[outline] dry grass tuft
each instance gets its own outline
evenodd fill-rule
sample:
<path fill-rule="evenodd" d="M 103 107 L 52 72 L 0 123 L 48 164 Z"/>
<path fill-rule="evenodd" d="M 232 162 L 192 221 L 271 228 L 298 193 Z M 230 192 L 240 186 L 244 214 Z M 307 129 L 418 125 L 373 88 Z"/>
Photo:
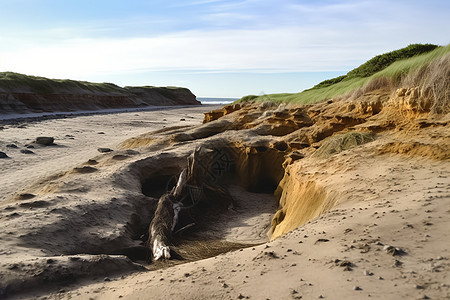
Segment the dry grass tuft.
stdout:
<path fill-rule="evenodd" d="M 426 98 L 431 98 L 432 100 L 431 113 L 445 114 L 450 112 L 450 53 L 446 54 L 428 64 L 423 66 L 416 71 L 409 73 L 402 81 L 401 85 L 406 87 L 417 86 L 419 87 L 419 97 Z"/>
<path fill-rule="evenodd" d="M 323 158 L 327 158 L 334 154 L 356 147 L 356 146 L 370 142 L 374 140 L 374 136 L 372 133 L 350 132 L 348 133 L 342 134 L 329 137 L 326 139 L 324 141 L 320 148 L 312 155 L 312 157 Z"/>

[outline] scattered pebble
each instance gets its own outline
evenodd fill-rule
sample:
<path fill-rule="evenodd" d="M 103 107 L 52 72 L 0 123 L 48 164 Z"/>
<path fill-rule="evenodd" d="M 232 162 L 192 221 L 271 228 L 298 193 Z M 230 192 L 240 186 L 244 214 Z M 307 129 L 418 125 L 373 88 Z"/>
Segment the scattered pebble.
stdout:
<path fill-rule="evenodd" d="M 38 144 L 46 146 L 54 145 L 54 139 L 53 137 L 49 137 L 41 136 L 36 138 L 35 143 Z"/>
<path fill-rule="evenodd" d="M 23 149 L 19 151 L 22 153 L 25 154 L 35 154 L 33 151 L 25 149 Z"/>
<path fill-rule="evenodd" d="M 89 159 L 87 163 L 87 164 L 91 165 L 95 165 L 98 164 L 98 161 L 97 161 L 93 159 Z"/>
<path fill-rule="evenodd" d="M 383 248 L 383 250 L 387 252 L 389 254 L 393 256 L 399 255 L 403 255 L 406 254 L 405 251 L 400 248 L 391 246 L 389 245 L 385 245 Z"/>
<path fill-rule="evenodd" d="M 315 243 L 315 244 L 323 242 L 329 242 L 329 239 L 322 238 L 318 239 Z"/>
<path fill-rule="evenodd" d="M 18 195 L 17 198 L 19 200 L 27 200 L 31 199 L 35 197 L 35 195 L 30 193 L 22 193 Z"/>
<path fill-rule="evenodd" d="M 395 260 L 393 265 L 396 267 L 398 267 L 402 266 L 403 263 L 401 261 L 397 260 Z"/>
<path fill-rule="evenodd" d="M 97 150 L 101 153 L 105 153 L 112 152 L 113 150 L 109 148 L 98 148 Z"/>

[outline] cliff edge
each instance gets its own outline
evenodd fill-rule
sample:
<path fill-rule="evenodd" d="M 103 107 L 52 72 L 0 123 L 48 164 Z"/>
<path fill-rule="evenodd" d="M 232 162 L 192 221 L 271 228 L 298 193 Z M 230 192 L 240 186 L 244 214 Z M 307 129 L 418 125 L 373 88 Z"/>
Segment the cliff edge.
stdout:
<path fill-rule="evenodd" d="M 155 106 L 192 105 L 200 105 L 195 96 L 189 89 L 177 87 L 155 87 L 151 86 L 135 87 L 122 87 L 109 83 L 94 83 L 70 80 L 56 80 L 40 77 L 29 76 L 10 72 L 2 72 L 0 76 L 0 113 L 5 114 L 55 112 L 67 112 L 85 110 L 95 110 Z"/>

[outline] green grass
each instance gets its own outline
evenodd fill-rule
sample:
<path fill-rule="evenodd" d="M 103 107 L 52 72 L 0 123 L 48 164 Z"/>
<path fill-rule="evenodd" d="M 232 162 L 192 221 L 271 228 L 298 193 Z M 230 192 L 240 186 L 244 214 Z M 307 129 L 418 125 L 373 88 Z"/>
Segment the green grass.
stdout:
<path fill-rule="evenodd" d="M 376 56 L 357 68 L 349 72 L 345 77 L 349 79 L 354 78 L 368 77 L 386 68 L 394 62 L 409 58 L 423 54 L 431 51 L 437 48 L 437 45 L 427 44 L 413 44 L 404 48 Z"/>
<path fill-rule="evenodd" d="M 272 94 L 257 96 L 252 95 L 243 97 L 236 102 L 255 101 L 261 102 L 268 101 L 279 103 L 286 103 L 309 104 L 318 102 L 348 94 L 360 88 L 374 80 L 380 78 L 388 78 L 396 82 L 398 82 L 409 73 L 415 70 L 450 52 L 450 45 L 443 47 L 438 47 L 433 50 L 426 53 L 408 58 L 395 61 L 391 63 L 380 71 L 376 72 L 369 76 L 355 75 L 356 74 L 368 74 L 369 70 L 373 71 L 380 67 L 372 63 L 368 64 L 368 62 L 349 72 L 348 74 L 353 74 L 350 79 L 346 75 L 325 81 L 315 87 L 299 93 L 290 93 Z M 394 57 L 403 57 L 400 55 L 391 55 Z M 412 52 L 406 50 L 403 54 L 408 53 Z"/>
<path fill-rule="evenodd" d="M 176 99 L 176 95 L 173 92 L 176 90 L 188 90 L 187 88 L 183 88 L 171 86 L 165 87 L 145 86 L 135 87 L 127 86 L 123 88 L 125 89 L 136 95 L 143 93 L 147 91 L 153 91 L 158 93 L 166 97 L 167 98 L 174 100 Z"/>
<path fill-rule="evenodd" d="M 75 89 L 83 90 L 86 93 L 114 93 L 127 95 L 133 87 L 127 87 L 123 88 L 111 83 L 96 83 L 64 79 L 50 79 L 36 76 L 32 76 L 10 72 L 0 72 L 0 88 L 7 90 L 14 91 L 23 90 L 36 93 L 45 94 L 60 94 L 66 92 L 71 92 Z M 185 88 L 171 87 L 161 87 L 146 86 L 137 88 L 151 89 L 171 99 L 175 96 L 172 91 Z"/>
<path fill-rule="evenodd" d="M 0 87 L 9 90 L 18 90 L 26 88 L 30 90 L 30 92 L 41 93 L 60 93 L 65 90 L 76 89 L 80 89 L 92 92 L 103 92 L 107 93 L 114 92 L 123 92 L 123 89 L 118 86 L 111 83 L 94 83 L 82 81 L 69 80 L 53 79 L 43 78 L 45 77 L 30 76 L 22 74 L 10 72 L 0 72 Z"/>

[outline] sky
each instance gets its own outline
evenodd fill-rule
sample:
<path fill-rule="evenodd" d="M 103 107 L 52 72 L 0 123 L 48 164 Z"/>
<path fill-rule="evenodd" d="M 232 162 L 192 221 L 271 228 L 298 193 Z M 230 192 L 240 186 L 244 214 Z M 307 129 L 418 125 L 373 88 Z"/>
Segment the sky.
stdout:
<path fill-rule="evenodd" d="M 445 45 L 450 44 L 450 0 L 376 0 L 371 1 L 341 0 L 149 0 L 0 0 L 0 72 L 9 71 L 52 78 L 84 80 L 95 82 L 111 82 L 121 86 L 181 86 L 189 88 L 198 97 L 240 97 L 251 94 L 256 95 L 287 92 L 299 92 L 321 81 L 344 74 L 376 55 L 401 48 L 413 43 L 430 43 Z"/>

